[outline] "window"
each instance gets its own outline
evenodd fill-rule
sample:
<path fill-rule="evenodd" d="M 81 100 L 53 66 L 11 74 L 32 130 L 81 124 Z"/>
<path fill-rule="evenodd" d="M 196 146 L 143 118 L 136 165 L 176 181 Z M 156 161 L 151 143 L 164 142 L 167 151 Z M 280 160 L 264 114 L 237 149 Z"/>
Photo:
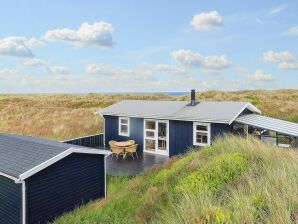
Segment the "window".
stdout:
<path fill-rule="evenodd" d="M 202 146 L 210 146 L 210 124 L 208 123 L 202 123 L 194 122 L 193 125 L 193 145 Z"/>
<path fill-rule="evenodd" d="M 130 126 L 129 118 L 125 117 L 119 117 L 119 135 L 125 136 L 129 136 Z"/>

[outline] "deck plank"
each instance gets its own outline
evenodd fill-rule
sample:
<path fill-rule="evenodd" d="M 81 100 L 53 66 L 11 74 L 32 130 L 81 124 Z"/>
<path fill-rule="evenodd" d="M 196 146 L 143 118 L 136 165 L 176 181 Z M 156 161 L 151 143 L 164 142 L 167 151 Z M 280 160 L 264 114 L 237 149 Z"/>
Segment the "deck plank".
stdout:
<path fill-rule="evenodd" d="M 115 176 L 120 175 L 137 175 L 142 173 L 148 170 L 153 168 L 155 166 L 164 164 L 169 158 L 170 157 L 166 156 L 154 154 L 144 152 L 140 154 L 139 153 L 139 158 L 132 159 L 128 154 L 126 158 L 119 157 L 117 161 L 116 158 L 112 158 L 111 156 L 108 156 L 106 160 L 107 164 L 107 174 Z"/>

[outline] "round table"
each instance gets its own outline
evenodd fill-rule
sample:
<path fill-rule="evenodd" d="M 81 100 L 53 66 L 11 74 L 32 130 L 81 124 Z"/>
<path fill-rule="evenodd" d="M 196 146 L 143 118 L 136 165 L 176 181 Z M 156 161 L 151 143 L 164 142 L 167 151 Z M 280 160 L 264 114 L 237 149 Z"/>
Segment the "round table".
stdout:
<path fill-rule="evenodd" d="M 122 141 L 124 142 L 116 142 L 115 145 L 119 147 L 127 147 L 132 145 L 132 143 L 127 141 Z"/>

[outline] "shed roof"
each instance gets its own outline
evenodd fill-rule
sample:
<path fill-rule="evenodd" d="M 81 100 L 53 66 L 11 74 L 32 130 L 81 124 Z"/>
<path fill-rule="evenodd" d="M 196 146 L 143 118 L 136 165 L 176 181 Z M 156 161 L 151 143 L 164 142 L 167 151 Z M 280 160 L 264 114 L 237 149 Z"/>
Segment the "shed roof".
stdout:
<path fill-rule="evenodd" d="M 263 116 L 254 114 L 249 114 L 251 115 L 246 115 L 238 117 L 235 121 L 240 123 L 265 129 L 288 135 L 297 137 L 298 135 L 298 124 L 296 123 L 286 121 L 268 117 Z"/>
<path fill-rule="evenodd" d="M 47 140 L 34 137 L 23 136 L 19 135 L 7 134 L 0 134 L 0 174 L 5 175 L 18 179 L 25 179 L 37 172 L 58 161 L 68 155 L 75 152 L 79 153 L 102 154 L 109 154 L 109 152 L 103 150 L 86 148 L 72 145 L 64 143 Z"/>
<path fill-rule="evenodd" d="M 98 111 L 99 113 L 104 115 L 125 116 L 132 117 L 153 118 L 160 119 L 179 120 L 202 121 L 200 122 L 230 123 L 244 110 L 247 108 L 249 110 L 256 113 L 261 113 L 258 109 L 251 104 L 247 102 L 200 102 L 193 106 L 189 106 L 189 101 L 156 101 L 134 100 L 125 100 Z"/>

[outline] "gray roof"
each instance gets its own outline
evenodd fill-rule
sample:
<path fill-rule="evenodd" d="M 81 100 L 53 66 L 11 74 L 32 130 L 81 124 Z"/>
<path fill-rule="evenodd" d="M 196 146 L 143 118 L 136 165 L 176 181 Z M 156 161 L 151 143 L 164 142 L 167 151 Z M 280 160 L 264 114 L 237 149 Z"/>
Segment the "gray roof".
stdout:
<path fill-rule="evenodd" d="M 261 128 L 268 130 L 275 131 L 280 133 L 297 137 L 298 135 L 298 124 L 296 123 L 286 121 L 268 117 L 263 116 L 254 114 L 249 114 L 251 115 L 246 115 L 238 117 L 235 121 L 244 124 Z"/>
<path fill-rule="evenodd" d="M 206 122 L 223 123 L 230 123 L 246 108 L 256 113 L 261 113 L 258 109 L 251 104 L 247 102 L 199 102 L 194 106 L 190 106 L 188 101 L 156 101 L 134 100 L 125 100 L 98 111 L 99 113 L 104 115 L 125 116 L 130 117 L 153 118 L 159 119 L 180 120 L 185 120 Z"/>
<path fill-rule="evenodd" d="M 32 137 L 18 135 L 8 134 L 0 134 L 0 173 L 8 175 L 12 177 L 19 178 L 21 174 L 22 174 L 60 154 L 65 151 L 75 147 L 74 145 L 63 143 Z M 84 148 L 79 146 L 77 148 Z"/>

